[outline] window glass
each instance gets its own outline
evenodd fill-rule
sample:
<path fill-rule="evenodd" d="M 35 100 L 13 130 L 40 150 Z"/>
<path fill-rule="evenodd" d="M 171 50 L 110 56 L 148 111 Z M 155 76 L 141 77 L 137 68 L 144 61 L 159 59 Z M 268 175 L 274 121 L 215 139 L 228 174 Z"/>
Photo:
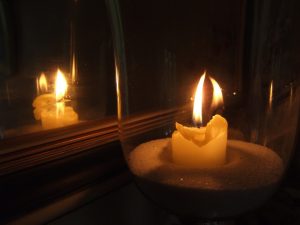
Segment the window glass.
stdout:
<path fill-rule="evenodd" d="M 78 126 L 88 121 L 104 119 L 115 114 L 114 64 L 110 28 L 104 1 L 94 0 L 25 0 L 2 0 L 0 5 L 0 139 L 7 139 L 12 137 L 70 126 Z"/>

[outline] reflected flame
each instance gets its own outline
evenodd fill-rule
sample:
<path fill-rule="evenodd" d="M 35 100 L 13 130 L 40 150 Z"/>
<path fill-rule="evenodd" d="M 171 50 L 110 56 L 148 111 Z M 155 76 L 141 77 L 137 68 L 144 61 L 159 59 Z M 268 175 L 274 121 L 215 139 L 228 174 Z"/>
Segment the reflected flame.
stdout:
<path fill-rule="evenodd" d="M 71 77 L 72 83 L 75 83 L 76 81 L 76 61 L 75 54 L 73 54 L 72 58 L 72 62 Z"/>
<path fill-rule="evenodd" d="M 204 72 L 204 73 L 201 77 L 198 84 L 195 94 L 194 98 L 193 115 L 193 119 L 195 123 L 202 123 L 202 109 L 203 93 L 203 89 L 206 72 Z"/>
<path fill-rule="evenodd" d="M 39 79 L 40 78 L 36 77 L 36 90 L 37 94 L 36 92 L 37 96 L 40 95 L 39 84 Z"/>
<path fill-rule="evenodd" d="M 58 69 L 57 72 L 55 83 L 55 92 L 56 100 L 59 101 L 64 98 L 65 95 L 67 91 L 68 86 L 67 82 L 63 73 Z"/>
<path fill-rule="evenodd" d="M 218 83 L 214 79 L 210 77 L 210 80 L 213 86 L 213 94 L 212 107 L 216 107 L 220 105 L 221 104 L 223 104 L 223 97 L 221 89 Z"/>
<path fill-rule="evenodd" d="M 273 96 L 273 79 L 270 84 L 269 95 L 269 108 L 271 109 L 272 108 Z"/>
<path fill-rule="evenodd" d="M 39 90 L 43 93 L 47 92 L 48 90 L 48 86 L 46 77 L 44 73 L 42 73 L 39 78 L 38 82 L 39 86 Z"/>
<path fill-rule="evenodd" d="M 116 84 L 117 100 L 117 109 L 118 117 L 120 120 L 121 116 L 121 99 L 120 90 L 119 77 L 120 79 L 119 69 L 117 65 L 115 63 L 115 76 Z"/>

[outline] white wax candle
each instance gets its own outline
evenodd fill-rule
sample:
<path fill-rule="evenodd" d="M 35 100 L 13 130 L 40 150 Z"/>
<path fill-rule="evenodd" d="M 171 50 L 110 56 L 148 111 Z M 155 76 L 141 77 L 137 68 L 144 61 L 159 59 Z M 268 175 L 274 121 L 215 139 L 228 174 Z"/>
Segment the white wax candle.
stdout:
<path fill-rule="evenodd" d="M 41 115 L 42 111 L 46 111 L 55 110 L 55 106 L 56 100 L 55 95 L 51 93 L 52 94 L 48 93 L 50 94 L 44 94 L 37 96 L 34 100 L 32 105 L 35 109 L 34 110 L 34 116 L 36 120 L 40 120 L 41 119 Z"/>
<path fill-rule="evenodd" d="M 41 116 L 42 127 L 45 129 L 50 129 L 62 127 L 77 123 L 78 121 L 78 114 L 74 111 L 72 107 L 68 107 L 68 106 L 63 109 L 64 111 L 61 113 L 57 113 L 56 107 L 55 110 L 46 110 L 42 111 Z"/>
<path fill-rule="evenodd" d="M 59 103 L 56 102 L 56 99 L 54 94 L 44 94 L 35 98 L 33 102 L 34 112 L 34 116 L 36 120 L 41 120 L 42 125 L 43 129 L 51 129 L 65 126 L 73 124 L 78 122 L 78 115 L 74 110 L 73 108 L 69 106 L 65 107 L 64 103 L 63 102 Z"/>
<path fill-rule="evenodd" d="M 172 154 L 173 162 L 177 164 L 192 168 L 208 168 L 223 165 L 226 161 L 227 129 L 228 125 L 226 120 L 219 115 L 215 115 L 207 125 L 207 127 L 196 128 L 190 127 L 186 127 L 180 124 L 176 124 L 177 131 L 172 134 Z"/>
<path fill-rule="evenodd" d="M 42 126 L 45 129 L 49 129 L 61 127 L 73 124 L 78 122 L 78 115 L 71 106 L 66 107 L 65 104 L 64 98 L 66 94 L 68 86 L 65 78 L 63 73 L 58 69 L 57 72 L 55 84 L 55 93 L 44 94 L 36 97 L 33 103 L 34 111 L 34 116 L 36 120 L 41 120 Z M 43 88 L 45 93 L 47 90 L 47 82 L 46 78 L 44 74 L 42 74 L 39 80 L 39 85 Z"/>

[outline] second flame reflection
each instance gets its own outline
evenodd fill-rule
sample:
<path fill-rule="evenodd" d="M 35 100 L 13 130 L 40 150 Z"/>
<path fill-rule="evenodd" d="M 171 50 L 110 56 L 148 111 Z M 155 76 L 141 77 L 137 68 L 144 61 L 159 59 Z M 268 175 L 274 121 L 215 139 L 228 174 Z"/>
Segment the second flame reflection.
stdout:
<path fill-rule="evenodd" d="M 218 107 L 218 106 L 223 104 L 223 98 L 222 91 L 218 83 L 214 79 L 210 77 L 211 83 L 212 81 L 213 89 L 213 94 L 212 107 Z"/>
<path fill-rule="evenodd" d="M 39 95 L 43 93 L 47 93 L 48 91 L 48 86 L 47 79 L 44 73 L 41 73 L 41 74 L 36 80 L 37 95 Z"/>

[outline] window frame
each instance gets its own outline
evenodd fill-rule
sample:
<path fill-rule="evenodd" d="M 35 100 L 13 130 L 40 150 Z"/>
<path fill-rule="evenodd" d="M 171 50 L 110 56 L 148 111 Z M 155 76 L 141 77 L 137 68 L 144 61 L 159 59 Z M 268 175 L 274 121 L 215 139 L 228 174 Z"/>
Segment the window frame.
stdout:
<path fill-rule="evenodd" d="M 0 206 L 0 211 L 3 212 L 0 216 L 0 222 L 17 222 L 21 224 L 29 221 L 42 220 L 46 222 L 54 218 L 67 212 L 130 182 L 132 179 L 126 165 L 118 135 L 118 124 L 116 118 L 112 118 L 96 122 L 87 122 L 82 124 L 82 130 L 72 133 L 73 129 L 78 129 L 78 126 L 67 127 L 43 133 L 32 134 L 18 137 L 16 143 L 11 140 L 1 143 L 1 147 L 8 146 L 7 151 L 2 156 L 0 167 L 0 197 L 8 204 Z M 171 122 L 175 121 L 179 118 L 189 118 L 191 106 L 190 104 L 183 107 L 138 114 L 126 119 L 126 126 L 129 130 L 127 138 L 142 133 L 146 133 L 160 128 Z M 71 199 L 81 196 L 81 192 L 85 193 L 90 192 L 87 190 L 99 190 L 87 195 L 88 196 L 75 202 Z M 47 137 L 49 139 L 43 140 L 35 145 L 32 145 L 32 138 Z M 29 145 L 28 148 L 13 149 L 13 145 L 22 141 L 24 146 Z M 45 210 L 52 210 L 48 217 L 40 216 L 45 214 Z M 53 205 L 61 205 L 61 209 L 56 209 Z M 71 134 L 63 134 L 68 131 Z"/>
<path fill-rule="evenodd" d="M 123 173 L 127 171 L 118 138 L 118 127 L 116 118 L 112 118 L 99 121 L 85 122 L 78 126 L 73 126 L 32 134 L 25 135 L 1 141 L 0 144 L 1 153 L 0 168 L 0 196 L 4 203 L 0 208 L 1 212 L 0 221 L 4 223 L 21 220 L 34 213 L 38 213 L 40 209 L 46 208 L 66 198 L 71 198 L 77 192 L 89 189 L 96 185 L 100 189 L 99 194 L 95 193 L 86 199 L 82 199 L 76 202 L 69 202 L 66 207 L 54 211 L 57 216 L 69 209 L 77 207 L 116 188 L 125 183 L 130 179 L 128 177 L 117 178 Z M 49 216 L 44 222 L 51 220 Z M 32 140 L 41 140 L 35 142 Z"/>

